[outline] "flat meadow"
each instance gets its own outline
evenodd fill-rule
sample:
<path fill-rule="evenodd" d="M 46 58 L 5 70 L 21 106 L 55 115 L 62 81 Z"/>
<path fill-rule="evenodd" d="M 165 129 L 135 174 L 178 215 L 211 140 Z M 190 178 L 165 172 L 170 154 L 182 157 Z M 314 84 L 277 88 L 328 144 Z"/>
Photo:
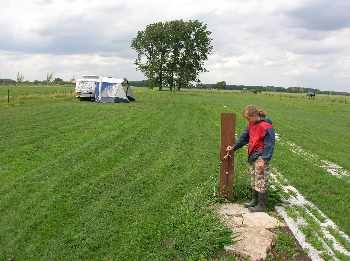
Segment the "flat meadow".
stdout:
<path fill-rule="evenodd" d="M 240 113 L 246 104 L 255 104 L 265 109 L 272 120 L 277 133 L 276 150 L 270 167 L 278 172 L 308 200 L 312 202 L 344 232 L 350 235 L 350 179 L 348 175 L 350 168 L 349 154 L 350 148 L 350 99 L 339 96 L 317 96 L 315 100 L 310 100 L 302 95 L 267 93 L 256 94 L 227 91 L 212 91 L 186 90 L 179 92 L 159 91 L 142 88 L 133 88 L 137 101 L 127 104 L 100 104 L 89 102 L 81 102 L 74 98 L 72 87 L 10 87 L 11 97 L 8 105 L 6 87 L 0 87 L 0 259 L 33 260 L 91 259 L 106 260 L 198 259 L 215 257 L 231 239 L 229 231 L 221 224 L 210 206 L 220 201 L 216 193 L 220 164 L 218 157 L 220 138 L 220 112 L 233 112 L 237 114 L 237 135 L 245 128 L 246 123 Z M 236 152 L 235 161 L 236 170 L 234 200 L 242 201 L 249 198 L 249 178 L 247 174 L 246 149 Z"/>

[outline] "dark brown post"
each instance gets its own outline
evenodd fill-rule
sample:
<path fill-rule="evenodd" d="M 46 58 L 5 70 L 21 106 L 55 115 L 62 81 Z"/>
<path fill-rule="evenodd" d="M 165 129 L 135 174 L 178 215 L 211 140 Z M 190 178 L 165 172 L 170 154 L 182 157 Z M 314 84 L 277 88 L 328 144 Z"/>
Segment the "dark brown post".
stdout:
<path fill-rule="evenodd" d="M 233 145 L 235 141 L 234 135 L 235 133 L 235 125 L 236 115 L 233 113 L 221 113 L 221 138 L 220 159 L 221 163 L 219 192 L 221 196 L 228 199 L 232 197 L 234 171 L 233 162 L 234 164 L 234 155 L 233 151 L 227 153 L 226 149 L 228 145 Z"/>
<path fill-rule="evenodd" d="M 8 105 L 10 102 L 10 89 L 8 89 L 8 100 L 7 98 L 8 101 Z"/>

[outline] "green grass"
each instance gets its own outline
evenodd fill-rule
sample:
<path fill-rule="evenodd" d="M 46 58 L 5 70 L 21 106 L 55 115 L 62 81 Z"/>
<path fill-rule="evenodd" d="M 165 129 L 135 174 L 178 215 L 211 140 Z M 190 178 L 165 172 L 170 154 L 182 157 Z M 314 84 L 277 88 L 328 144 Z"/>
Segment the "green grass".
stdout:
<path fill-rule="evenodd" d="M 334 236 L 335 239 L 342 244 L 347 251 L 350 251 L 350 243 L 339 234 L 339 232 L 332 228 L 330 228 L 328 229 L 331 235 Z"/>
<path fill-rule="evenodd" d="M 292 260 L 294 260 L 294 257 L 301 252 L 295 239 L 291 233 L 282 228 L 281 228 L 277 230 L 276 229 L 275 243 L 272 248 L 271 253 L 267 256 L 266 260 L 269 261 Z"/>
<path fill-rule="evenodd" d="M 326 220 L 316 209 L 311 207 L 312 206 L 306 206 L 307 208 L 315 217 L 316 218 L 322 223 L 324 223 Z"/>
<path fill-rule="evenodd" d="M 326 101 L 311 102 L 302 97 L 292 98 L 273 95 L 256 95 L 233 92 L 190 91 L 174 93 L 135 89 L 137 102 L 128 104 L 100 104 L 76 101 L 70 94 L 71 89 L 57 89 L 63 87 L 12 87 L 16 98 L 7 106 L 7 88 L 0 87 L 0 118 L 2 129 L 0 140 L 0 259 L 32 260 L 91 259 L 103 260 L 168 259 L 185 259 L 214 258 L 230 240 L 230 234 L 219 222 L 208 206 L 218 200 L 215 195 L 219 168 L 218 153 L 220 138 L 220 111 L 234 111 L 238 113 L 237 128 L 240 133 L 246 124 L 239 113 L 246 104 L 257 104 L 267 109 L 273 120 L 277 131 L 290 140 L 325 159 L 330 160 L 350 169 L 347 159 L 348 143 L 344 142 L 350 122 L 350 105 Z M 350 211 L 346 206 L 349 201 L 348 185 L 335 177 L 326 175 L 323 170 L 291 153 L 284 147 L 278 145 L 272 164 L 299 190 L 337 223 L 345 232 L 350 233 L 350 225 L 347 221 Z M 249 181 L 245 151 L 241 150 L 236 155 L 235 200 L 249 199 Z M 271 191 L 272 198 L 276 203 L 279 199 L 277 191 Z"/>
<path fill-rule="evenodd" d="M 59 95 L 65 94 L 68 96 L 69 94 L 73 94 L 74 89 L 73 91 L 72 85 L 64 85 L 60 86 L 54 85 L 48 87 L 43 85 L 31 85 L 9 86 L 4 86 L 0 85 L 0 102 L 6 100 L 7 103 L 7 100 L 8 90 L 10 91 L 10 95 L 11 99 L 15 98 L 15 99 L 19 97 L 26 98 L 36 96 Z"/>
<path fill-rule="evenodd" d="M 205 256 L 213 256 L 226 243 L 230 242 L 230 235 L 208 209 L 208 205 L 215 200 L 213 193 L 216 186 L 217 164 L 217 144 L 218 138 L 206 139 L 204 133 L 197 133 L 199 126 L 210 129 L 215 126 L 214 121 L 207 120 L 210 109 L 203 105 L 191 110 L 196 117 L 189 117 L 189 105 L 174 102 L 175 96 L 159 100 L 151 93 L 139 94 L 141 101 L 131 104 L 108 105 L 74 101 L 64 97 L 59 100 L 32 101 L 12 107 L 3 107 L 1 115 L 6 134 L 1 143 L 1 167 L 0 188 L 1 198 L 0 243 L 3 257 L 14 257 L 19 260 L 38 259 L 129 259 L 141 258 L 148 259 L 157 258 L 161 259 Z"/>
<path fill-rule="evenodd" d="M 293 237 L 291 237 L 291 235 L 285 232 L 281 231 L 279 231 L 276 236 L 276 241 L 277 243 L 275 247 L 277 252 L 281 253 L 285 253 L 288 257 L 292 257 L 294 252 L 293 249 L 295 246 L 295 241 Z"/>
<path fill-rule="evenodd" d="M 317 207 L 337 224 L 342 230 L 348 234 L 350 233 L 350 224 L 348 221 L 348 217 L 350 214 L 350 210 L 347 206 L 350 201 L 349 188 L 349 183 L 343 180 L 327 174 L 320 168 L 315 166 L 310 162 L 294 154 L 289 153 L 287 149 L 281 146 L 277 146 L 276 157 L 277 159 L 273 163 L 288 179 L 307 199 L 314 203 Z"/>

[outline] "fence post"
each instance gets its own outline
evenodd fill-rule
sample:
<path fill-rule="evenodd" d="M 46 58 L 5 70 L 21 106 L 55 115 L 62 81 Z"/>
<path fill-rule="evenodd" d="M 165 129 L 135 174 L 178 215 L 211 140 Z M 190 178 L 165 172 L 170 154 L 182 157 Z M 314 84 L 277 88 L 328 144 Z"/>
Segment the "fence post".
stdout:
<path fill-rule="evenodd" d="M 234 155 L 233 151 L 227 153 L 226 149 L 228 145 L 233 145 L 235 141 L 235 125 L 236 115 L 233 113 L 221 113 L 221 139 L 220 158 L 221 164 L 220 171 L 219 190 L 219 194 L 223 197 L 227 199 L 232 198 L 233 187 L 234 169 Z"/>
<path fill-rule="evenodd" d="M 8 99 L 7 100 L 9 105 L 10 101 L 10 89 L 8 87 Z"/>

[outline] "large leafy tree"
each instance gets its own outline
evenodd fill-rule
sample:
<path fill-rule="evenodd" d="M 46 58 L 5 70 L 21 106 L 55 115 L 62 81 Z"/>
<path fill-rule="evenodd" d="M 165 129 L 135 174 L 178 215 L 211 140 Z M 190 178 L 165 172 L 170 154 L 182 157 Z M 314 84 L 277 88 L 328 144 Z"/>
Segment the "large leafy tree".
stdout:
<path fill-rule="evenodd" d="M 225 89 L 226 85 L 226 82 L 225 81 L 221 81 L 216 83 L 216 88 L 219 89 Z"/>
<path fill-rule="evenodd" d="M 153 82 L 161 90 L 164 86 L 168 86 L 172 90 L 179 90 L 183 87 L 187 87 L 193 82 L 198 81 L 199 73 L 206 71 L 204 64 L 213 48 L 211 44 L 210 31 L 208 31 L 207 26 L 199 21 L 195 20 L 184 21 L 182 20 L 175 20 L 167 22 L 160 22 L 148 25 L 143 31 L 139 31 L 133 40 L 131 46 L 137 53 L 137 57 L 135 62 L 137 69 L 143 72 L 147 78 Z"/>
<path fill-rule="evenodd" d="M 137 57 L 135 63 L 138 69 L 144 73 L 147 78 L 161 89 L 162 89 L 164 78 L 164 68 L 166 61 L 166 57 L 168 45 L 167 41 L 166 32 L 166 24 L 162 22 L 152 24 L 148 25 L 144 31 L 138 31 L 136 38 L 133 39 L 131 46 L 137 53 Z"/>

